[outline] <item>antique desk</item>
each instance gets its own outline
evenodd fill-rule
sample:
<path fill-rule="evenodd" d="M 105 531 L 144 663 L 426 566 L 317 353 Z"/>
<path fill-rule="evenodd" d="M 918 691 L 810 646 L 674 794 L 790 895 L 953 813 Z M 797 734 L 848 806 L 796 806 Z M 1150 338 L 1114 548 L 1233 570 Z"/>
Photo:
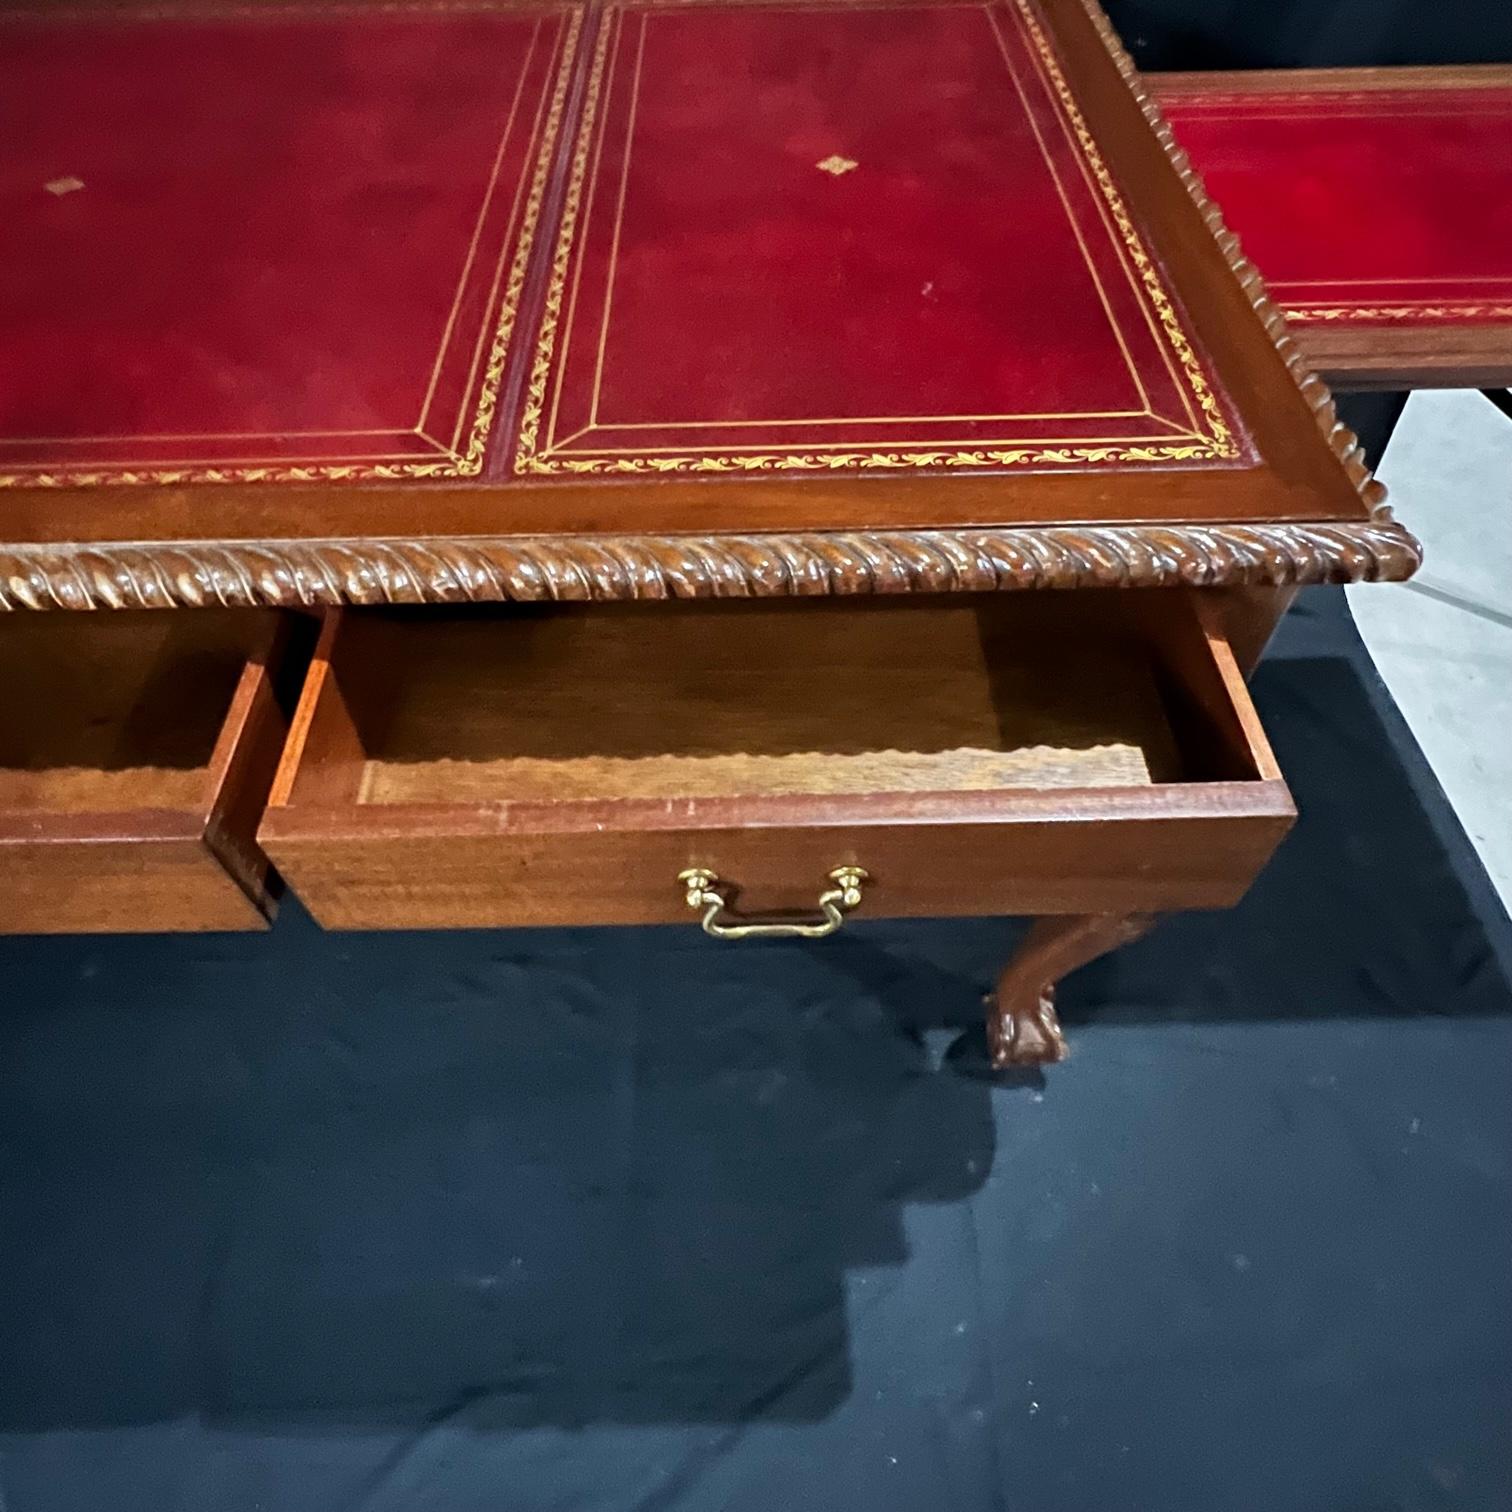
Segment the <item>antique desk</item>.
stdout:
<path fill-rule="evenodd" d="M 332 929 L 688 921 L 723 936 L 832 932 L 847 917 L 1018 913 L 1038 920 L 1000 981 L 988 1019 L 997 1063 L 1057 1059 L 1054 981 L 1166 910 L 1228 906 L 1246 890 L 1294 816 L 1243 679 L 1296 583 L 1407 577 L 1419 557 L 1093 2 L 674 4 L 248 7 L 7 15 L 3 26 L 0 449 L 0 825 L 0 925 L 13 930 L 225 929 L 261 925 L 284 884 Z"/>

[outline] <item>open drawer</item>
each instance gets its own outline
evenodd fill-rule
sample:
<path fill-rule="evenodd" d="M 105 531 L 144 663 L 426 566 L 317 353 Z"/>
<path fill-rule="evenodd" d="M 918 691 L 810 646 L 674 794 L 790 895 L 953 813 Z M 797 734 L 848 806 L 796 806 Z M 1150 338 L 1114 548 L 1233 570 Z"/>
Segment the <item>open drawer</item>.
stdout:
<path fill-rule="evenodd" d="M 288 729 L 275 694 L 274 672 L 290 627 L 277 613 L 210 611 L 0 615 L 0 930 L 7 932 L 97 932 L 262 928 L 271 908 L 269 864 L 255 845 L 255 831 Z"/>
<path fill-rule="evenodd" d="M 266 851 L 320 923 L 341 928 L 637 923 L 691 919 L 684 870 L 703 867 L 739 913 L 813 909 L 833 868 L 864 868 L 860 916 L 1083 912 L 1222 906 L 1237 900 L 1289 826 L 1294 812 L 1227 643 L 1199 597 L 1172 592 L 605 606 L 514 606 L 480 612 L 334 611 L 327 618 L 260 833 Z"/>

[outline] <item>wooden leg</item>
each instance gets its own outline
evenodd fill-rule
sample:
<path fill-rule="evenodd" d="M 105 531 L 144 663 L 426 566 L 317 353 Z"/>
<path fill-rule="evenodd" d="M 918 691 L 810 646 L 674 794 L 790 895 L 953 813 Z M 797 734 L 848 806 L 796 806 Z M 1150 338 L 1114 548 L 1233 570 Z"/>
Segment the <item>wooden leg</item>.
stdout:
<path fill-rule="evenodd" d="M 1063 976 L 1109 950 L 1138 938 L 1155 923 L 1154 915 L 1076 915 L 1039 918 L 1000 975 L 994 993 L 988 1000 L 988 1042 L 993 1068 L 1049 1064 L 1062 1060 L 1068 1052 L 1054 1004 L 1056 983 Z"/>
<path fill-rule="evenodd" d="M 1278 588 L 1241 588 L 1215 591 L 1212 601 L 1241 671 L 1247 679 L 1255 668 L 1280 620 L 1296 597 L 1296 587 Z"/>

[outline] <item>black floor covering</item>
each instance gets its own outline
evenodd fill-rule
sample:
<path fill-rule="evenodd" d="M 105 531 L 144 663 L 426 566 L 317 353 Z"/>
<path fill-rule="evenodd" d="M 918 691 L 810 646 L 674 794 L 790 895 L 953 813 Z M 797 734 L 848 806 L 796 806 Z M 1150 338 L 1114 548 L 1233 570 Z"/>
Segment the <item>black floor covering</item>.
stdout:
<path fill-rule="evenodd" d="M 692 929 L 325 936 L 292 906 L 269 937 L 0 940 L 0 1507 L 6 1512 L 806 1512 L 1415 1512 L 1512 1508 L 1512 930 L 1331 589 L 1305 596 L 1257 677 L 1256 697 L 1304 817 L 1237 912 L 1181 918 L 1071 979 L 1063 995 L 1075 1055 L 1043 1077 L 991 1078 L 983 1067 L 977 1000 L 1019 927 L 1011 921 L 854 924 L 825 944 L 722 947 Z"/>

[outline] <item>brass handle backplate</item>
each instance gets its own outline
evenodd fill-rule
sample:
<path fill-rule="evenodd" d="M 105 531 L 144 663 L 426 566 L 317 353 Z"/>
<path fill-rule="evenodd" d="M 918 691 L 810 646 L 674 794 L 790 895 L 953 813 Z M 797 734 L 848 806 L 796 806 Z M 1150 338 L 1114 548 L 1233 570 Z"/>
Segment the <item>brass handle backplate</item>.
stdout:
<path fill-rule="evenodd" d="M 687 906 L 701 915 L 701 928 L 710 936 L 727 941 L 754 938 L 823 938 L 839 930 L 847 914 L 861 903 L 863 885 L 869 880 L 866 872 L 857 866 L 841 866 L 829 871 L 828 879 L 832 886 L 821 893 L 817 903 L 822 917 L 814 920 L 778 918 L 746 919 L 730 914 L 726 894 L 729 886 L 707 868 L 691 868 L 679 873 L 678 882 L 684 889 Z"/>

